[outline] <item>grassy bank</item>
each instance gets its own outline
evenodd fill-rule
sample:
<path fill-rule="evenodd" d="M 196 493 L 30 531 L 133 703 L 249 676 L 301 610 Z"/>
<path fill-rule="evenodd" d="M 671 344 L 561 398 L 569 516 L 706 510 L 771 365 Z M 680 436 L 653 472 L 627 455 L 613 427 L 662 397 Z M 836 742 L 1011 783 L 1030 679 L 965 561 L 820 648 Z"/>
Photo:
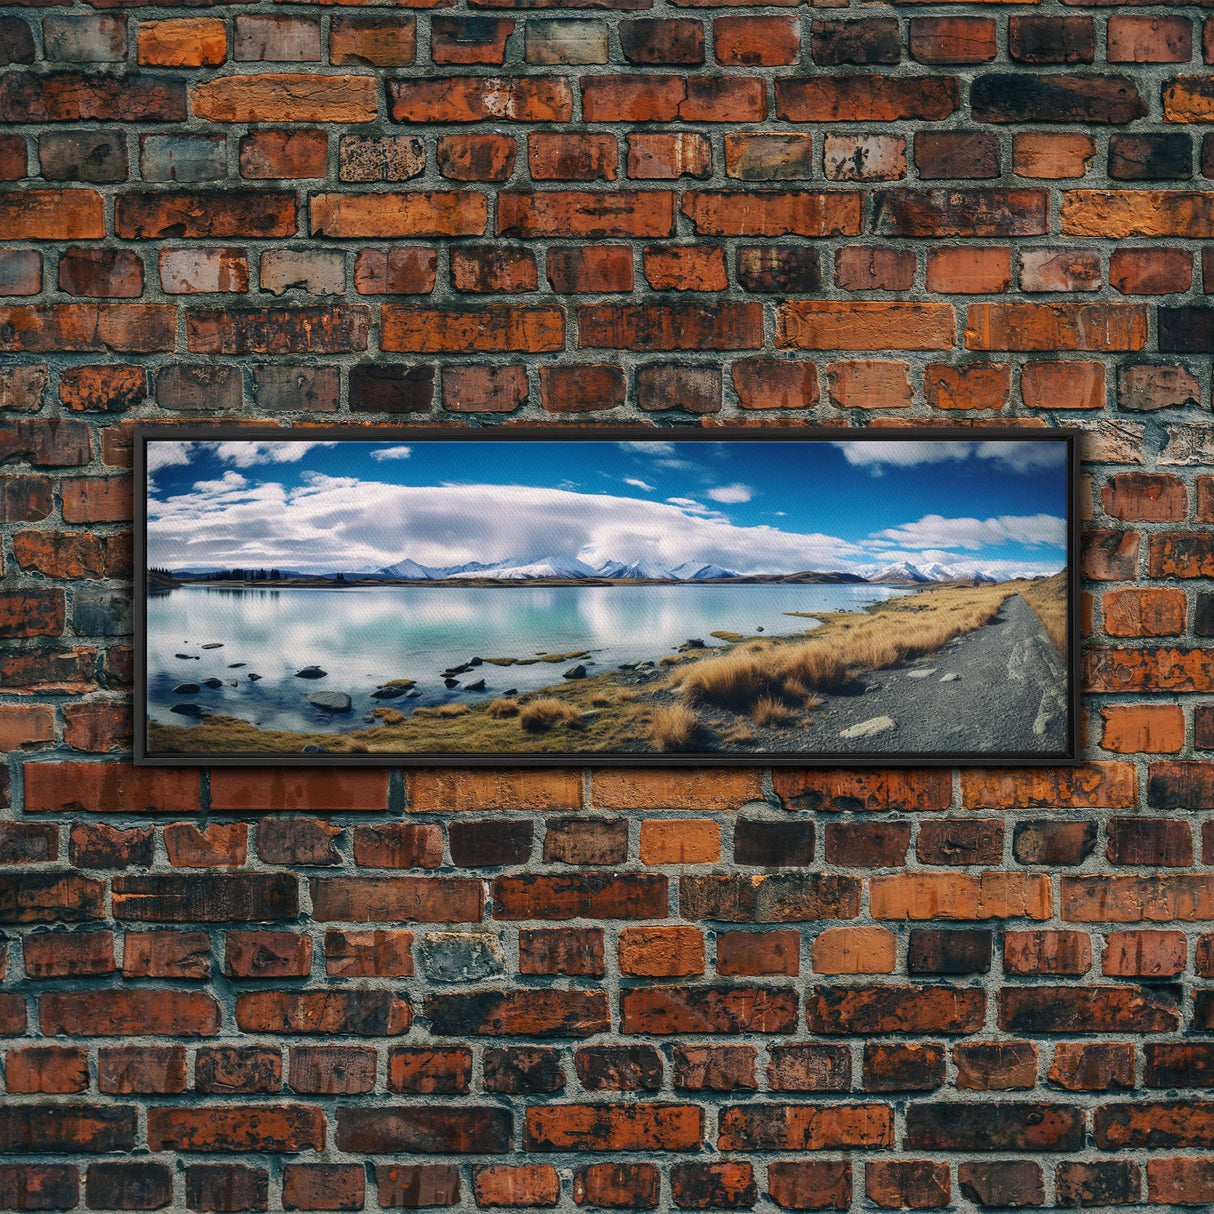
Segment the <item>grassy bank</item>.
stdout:
<path fill-rule="evenodd" d="M 875 605 L 867 611 L 814 614 L 820 625 L 811 634 L 785 638 L 743 638 L 725 651 L 692 649 L 662 658 L 660 670 L 647 673 L 614 671 L 513 697 L 474 705 L 456 703 L 383 716 L 382 724 L 341 734 L 262 730 L 237 718 L 214 716 L 190 728 L 149 723 L 149 748 L 152 752 L 285 754 L 313 745 L 332 753 L 403 754 L 740 751 L 760 742 L 775 743 L 775 749 L 795 749 L 793 730 L 805 724 L 823 696 L 844 687 L 864 670 L 884 669 L 940 649 L 953 638 L 990 622 L 1008 596 L 1026 588 L 1021 584 L 937 587 Z"/>
<path fill-rule="evenodd" d="M 1040 620 L 1056 650 L 1065 658 L 1067 646 L 1067 601 L 1068 593 L 1067 574 L 1065 570 L 1052 577 L 1034 582 L 1020 593 Z"/>

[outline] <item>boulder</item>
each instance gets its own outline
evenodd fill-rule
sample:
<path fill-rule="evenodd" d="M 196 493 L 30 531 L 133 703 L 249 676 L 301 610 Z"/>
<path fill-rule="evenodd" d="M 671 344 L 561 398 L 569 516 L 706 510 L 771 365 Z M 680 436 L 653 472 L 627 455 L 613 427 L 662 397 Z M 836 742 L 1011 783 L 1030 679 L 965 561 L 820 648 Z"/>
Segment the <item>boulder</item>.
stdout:
<path fill-rule="evenodd" d="M 327 677 L 327 672 L 316 666 L 308 666 L 297 671 L 295 677 L 309 679 L 318 679 Z"/>
<path fill-rule="evenodd" d="M 586 666 L 578 664 L 563 672 L 563 677 L 567 679 L 584 679 L 587 675 Z"/>
<path fill-rule="evenodd" d="M 171 707 L 170 712 L 177 714 L 201 719 L 205 714 L 205 710 L 199 705 L 193 702 L 189 703 L 178 704 Z"/>
<path fill-rule="evenodd" d="M 325 712 L 335 714 L 351 712 L 352 702 L 350 696 L 340 692 L 328 691 L 308 694 L 304 697 L 313 706 Z"/>
<path fill-rule="evenodd" d="M 482 692 L 486 690 L 485 679 L 481 679 L 465 685 L 465 689 L 469 691 L 477 691 Z"/>
<path fill-rule="evenodd" d="M 212 689 L 217 689 L 223 686 L 223 682 L 217 678 L 209 678 L 202 681 L 202 686 Z"/>
<path fill-rule="evenodd" d="M 201 689 L 199 684 L 186 682 L 178 685 L 173 688 L 173 694 L 178 695 L 188 695 L 197 694 Z"/>

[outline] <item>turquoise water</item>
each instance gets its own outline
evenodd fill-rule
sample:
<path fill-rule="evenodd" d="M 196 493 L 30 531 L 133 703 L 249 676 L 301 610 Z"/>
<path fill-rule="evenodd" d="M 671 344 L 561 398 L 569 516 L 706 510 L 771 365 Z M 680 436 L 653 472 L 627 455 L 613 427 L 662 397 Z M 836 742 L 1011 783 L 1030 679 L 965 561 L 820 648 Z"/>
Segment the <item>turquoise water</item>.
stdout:
<path fill-rule="evenodd" d="M 660 659 L 694 636 L 713 646 L 712 631 L 782 635 L 808 632 L 817 622 L 788 616 L 786 612 L 853 610 L 907 592 L 905 588 L 868 585 L 787 586 L 686 584 L 659 586 L 563 587 L 501 587 L 399 586 L 332 589 L 183 587 L 148 598 L 148 705 L 150 717 L 167 724 L 188 725 L 192 720 L 169 710 L 186 701 L 272 729 L 344 731 L 365 726 L 371 709 L 380 704 L 400 710 L 455 701 L 477 702 L 514 689 L 521 692 L 557 683 L 574 661 L 500 667 L 485 663 L 458 677 L 462 686 L 447 690 L 440 671 L 478 657 L 534 657 L 537 652 L 590 651 L 590 659 L 579 659 L 590 674 L 611 670 L 625 662 Z M 333 716 L 309 705 L 303 696 L 314 691 L 344 691 L 354 702 L 351 713 Z M 398 678 L 416 679 L 419 698 L 378 701 L 369 697 L 379 684 Z M 221 687 L 174 695 L 174 685 L 220 679 Z M 318 665 L 327 677 L 313 680 L 297 678 L 296 670 Z M 466 691 L 461 683 L 485 678 L 485 692 Z"/>

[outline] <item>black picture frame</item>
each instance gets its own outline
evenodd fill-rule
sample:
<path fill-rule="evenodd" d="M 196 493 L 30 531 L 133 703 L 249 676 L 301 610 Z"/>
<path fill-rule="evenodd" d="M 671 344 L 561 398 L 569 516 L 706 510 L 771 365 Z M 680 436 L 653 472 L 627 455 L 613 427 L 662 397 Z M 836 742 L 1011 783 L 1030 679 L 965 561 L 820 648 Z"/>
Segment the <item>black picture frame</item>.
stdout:
<path fill-rule="evenodd" d="M 290 766 L 551 767 L 556 766 L 653 767 L 847 767 L 851 768 L 1072 766 L 1079 762 L 1079 430 L 1065 428 L 969 428 L 914 426 L 866 429 L 762 426 L 750 428 L 716 426 L 693 429 L 622 427 L 351 427 L 263 428 L 219 423 L 173 425 L 141 423 L 134 427 L 134 669 L 135 673 L 134 762 L 140 766 Z M 1066 564 L 1065 747 L 1058 752 L 916 751 L 854 751 L 644 752 L 588 751 L 535 752 L 215 753 L 151 751 L 148 744 L 148 442 L 288 442 L 293 441 L 383 443 L 740 442 L 1048 442 L 1064 444 L 1066 485 Z"/>

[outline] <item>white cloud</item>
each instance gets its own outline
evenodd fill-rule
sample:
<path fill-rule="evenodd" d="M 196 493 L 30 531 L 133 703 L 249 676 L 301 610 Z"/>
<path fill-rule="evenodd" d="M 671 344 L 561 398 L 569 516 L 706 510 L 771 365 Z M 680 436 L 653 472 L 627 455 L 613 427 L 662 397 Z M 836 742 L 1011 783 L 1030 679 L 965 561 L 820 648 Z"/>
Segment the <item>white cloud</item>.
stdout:
<path fill-rule="evenodd" d="M 1005 442 L 987 441 L 978 444 L 976 454 L 978 458 L 994 460 L 1002 463 L 1009 469 L 1018 473 L 1061 468 L 1065 462 L 1065 446 L 1060 442 Z"/>
<path fill-rule="evenodd" d="M 909 550 L 942 549 L 962 549 L 974 552 L 1011 543 L 1035 547 L 1044 545 L 1064 547 L 1066 542 L 1066 523 L 1063 518 L 1046 514 L 1030 516 L 1001 516 L 981 520 L 974 518 L 947 518 L 933 513 L 919 520 L 875 533 L 874 540 L 890 540 Z"/>
<path fill-rule="evenodd" d="M 218 458 L 241 468 L 273 464 L 294 463 L 300 461 L 307 452 L 315 448 L 337 446 L 335 441 L 265 441 L 238 440 L 209 444 L 199 444 L 200 447 L 209 447 Z"/>
<path fill-rule="evenodd" d="M 835 444 L 845 457 L 848 463 L 855 466 L 887 465 L 901 467 L 910 467 L 964 459 L 970 454 L 973 444 L 966 442 L 896 441 L 871 440 L 839 442 Z"/>
<path fill-rule="evenodd" d="M 673 456 L 675 452 L 675 447 L 673 443 L 666 441 L 648 440 L 640 441 L 622 441 L 617 445 L 623 450 L 636 454 L 654 457 L 661 456 Z"/>
<path fill-rule="evenodd" d="M 1065 462 L 1065 445 L 1060 441 L 1023 441 L 989 440 L 979 442 L 874 440 L 837 442 L 835 446 L 852 466 L 867 467 L 879 476 L 882 466 L 910 467 L 971 459 L 985 460 L 1001 463 L 1007 470 L 1021 474 L 1046 469 L 1061 469 Z"/>
<path fill-rule="evenodd" d="M 149 502 L 148 555 L 154 565 L 271 564 L 281 567 L 319 565 L 346 569 L 384 566 L 407 556 L 424 564 L 437 565 L 594 550 L 616 557 L 676 564 L 692 559 L 748 572 L 840 567 L 864 552 L 858 545 L 824 534 L 801 535 L 768 526 L 738 527 L 689 498 L 672 504 L 610 495 L 579 494 L 546 487 L 482 485 L 405 486 L 313 475 L 303 487 L 289 491 L 277 483 L 235 488 L 218 498 L 204 491 Z"/>
<path fill-rule="evenodd" d="M 372 449 L 370 453 L 371 458 L 377 462 L 382 462 L 386 460 L 399 460 L 408 459 L 412 453 L 412 448 L 406 445 L 398 445 L 389 447 Z"/>
<path fill-rule="evenodd" d="M 750 487 L 740 483 L 733 484 L 708 489 L 706 493 L 707 497 L 714 501 L 725 504 L 735 504 L 749 502 L 753 495 L 753 491 Z"/>
<path fill-rule="evenodd" d="M 190 442 L 159 440 L 152 439 L 146 444 L 146 464 L 149 475 L 166 467 L 188 465 L 191 461 L 194 444 Z"/>
<path fill-rule="evenodd" d="M 195 482 L 192 492 L 216 495 L 225 495 L 247 487 L 248 483 L 246 478 L 233 470 L 229 469 L 217 480 L 206 480 Z"/>
<path fill-rule="evenodd" d="M 647 492 L 652 492 L 656 491 L 656 486 L 649 484 L 643 480 L 633 477 L 624 477 L 624 483 L 635 487 Z"/>

